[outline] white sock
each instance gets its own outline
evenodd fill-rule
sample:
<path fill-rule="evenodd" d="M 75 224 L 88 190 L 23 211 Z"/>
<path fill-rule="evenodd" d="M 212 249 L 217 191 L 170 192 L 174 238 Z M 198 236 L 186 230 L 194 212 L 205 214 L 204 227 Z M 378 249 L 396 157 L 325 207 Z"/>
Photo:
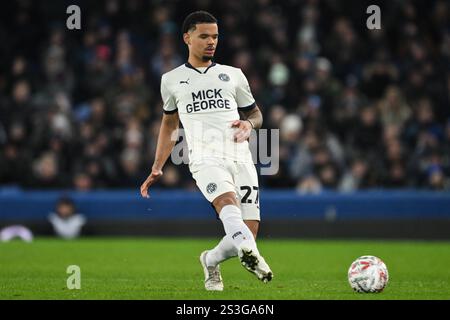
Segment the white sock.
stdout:
<path fill-rule="evenodd" d="M 206 256 L 206 266 L 215 266 L 224 261 L 232 257 L 237 256 L 238 252 L 231 239 L 230 235 L 225 235 L 216 247 L 209 251 Z"/>
<path fill-rule="evenodd" d="M 233 246 L 238 250 L 243 246 L 245 246 L 253 250 L 258 254 L 259 254 L 254 237 L 252 233 L 248 227 L 243 221 L 241 211 L 239 207 L 232 205 L 225 205 L 219 214 L 219 217 L 223 223 L 226 235 L 228 236 Z"/>

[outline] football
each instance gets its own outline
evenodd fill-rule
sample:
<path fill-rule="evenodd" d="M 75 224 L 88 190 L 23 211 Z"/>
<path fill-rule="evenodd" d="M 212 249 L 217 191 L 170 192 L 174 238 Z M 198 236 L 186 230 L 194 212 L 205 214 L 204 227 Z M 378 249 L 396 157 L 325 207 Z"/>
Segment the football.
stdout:
<path fill-rule="evenodd" d="M 377 293 L 383 291 L 387 284 L 389 279 L 388 271 L 386 265 L 380 258 L 373 256 L 361 256 L 352 263 L 348 271 L 348 281 L 353 290 L 360 293 Z"/>

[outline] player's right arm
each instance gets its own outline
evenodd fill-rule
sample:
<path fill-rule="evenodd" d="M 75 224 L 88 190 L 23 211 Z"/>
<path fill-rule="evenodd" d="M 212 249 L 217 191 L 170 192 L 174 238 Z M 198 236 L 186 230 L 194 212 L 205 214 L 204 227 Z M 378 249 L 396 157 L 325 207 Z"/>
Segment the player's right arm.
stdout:
<path fill-rule="evenodd" d="M 155 157 L 154 163 L 152 167 L 150 175 L 147 178 L 142 184 L 140 190 L 142 196 L 147 198 L 149 197 L 148 192 L 149 187 L 157 181 L 163 174 L 162 169 L 170 154 L 176 142 L 178 137 L 179 117 L 175 100 L 170 90 L 169 90 L 166 77 L 163 74 L 161 81 L 161 94 L 163 102 L 163 108 L 164 112 L 159 133 Z"/>
<path fill-rule="evenodd" d="M 167 160 L 170 155 L 173 148 L 177 140 L 178 134 L 179 121 L 179 117 L 177 112 L 169 114 L 164 114 L 162 120 L 158 138 L 157 146 L 155 155 L 155 159 L 152 167 L 151 172 L 147 178 L 142 184 L 140 190 L 142 196 L 147 198 L 149 197 L 148 192 L 149 187 L 157 181 L 163 174 L 162 169 Z"/>

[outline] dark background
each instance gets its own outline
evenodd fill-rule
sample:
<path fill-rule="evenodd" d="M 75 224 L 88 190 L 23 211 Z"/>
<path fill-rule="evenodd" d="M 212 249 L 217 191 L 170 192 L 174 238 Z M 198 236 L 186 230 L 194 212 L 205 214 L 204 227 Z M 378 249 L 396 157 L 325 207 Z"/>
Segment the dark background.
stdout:
<path fill-rule="evenodd" d="M 198 9 L 208 10 L 218 18 L 220 35 L 216 61 L 242 68 L 248 79 L 257 102 L 264 113 L 264 128 L 279 128 L 281 137 L 280 161 L 281 168 L 277 176 L 261 176 L 262 188 L 294 188 L 306 192 L 329 189 L 347 191 L 375 188 L 404 188 L 448 190 L 450 145 L 449 60 L 450 52 L 449 3 L 444 1 L 172 1 L 8 1 L 2 4 L 0 30 L 0 185 L 34 189 L 72 189 L 85 191 L 102 188 L 136 188 L 146 176 L 153 160 L 161 112 L 159 87 L 161 74 L 185 62 L 187 53 L 180 31 L 182 21 L 187 14 Z M 167 165 L 159 187 L 196 190 L 186 166 Z M 75 3 L 81 7 L 81 30 L 67 30 L 66 7 Z M 368 30 L 366 8 L 373 3 L 381 7 L 382 30 Z"/>

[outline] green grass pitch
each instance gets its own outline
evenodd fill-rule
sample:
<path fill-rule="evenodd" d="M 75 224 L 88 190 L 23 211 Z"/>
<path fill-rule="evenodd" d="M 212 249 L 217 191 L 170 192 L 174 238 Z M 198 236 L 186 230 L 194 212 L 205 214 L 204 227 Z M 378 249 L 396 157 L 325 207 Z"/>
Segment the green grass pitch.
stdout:
<path fill-rule="evenodd" d="M 319 241 L 263 239 L 259 241 L 259 248 L 274 272 L 274 278 L 268 285 L 259 281 L 241 266 L 235 257 L 221 264 L 225 287 L 224 292 L 205 292 L 203 285 L 203 274 L 198 258 L 201 251 L 214 246 L 218 240 L 208 239 L 114 238 L 88 238 L 72 241 L 44 238 L 38 238 L 31 244 L 15 241 L 0 244 L 0 299 L 201 299 L 344 299 L 450 299 L 450 242 L 359 241 Z M 378 256 L 384 260 L 389 270 L 390 280 L 384 292 L 377 294 L 359 294 L 352 291 L 347 281 L 347 271 L 353 259 L 367 254 Z M 69 265 L 78 265 L 81 269 L 81 290 L 67 290 L 66 282 L 69 275 L 65 271 Z"/>

